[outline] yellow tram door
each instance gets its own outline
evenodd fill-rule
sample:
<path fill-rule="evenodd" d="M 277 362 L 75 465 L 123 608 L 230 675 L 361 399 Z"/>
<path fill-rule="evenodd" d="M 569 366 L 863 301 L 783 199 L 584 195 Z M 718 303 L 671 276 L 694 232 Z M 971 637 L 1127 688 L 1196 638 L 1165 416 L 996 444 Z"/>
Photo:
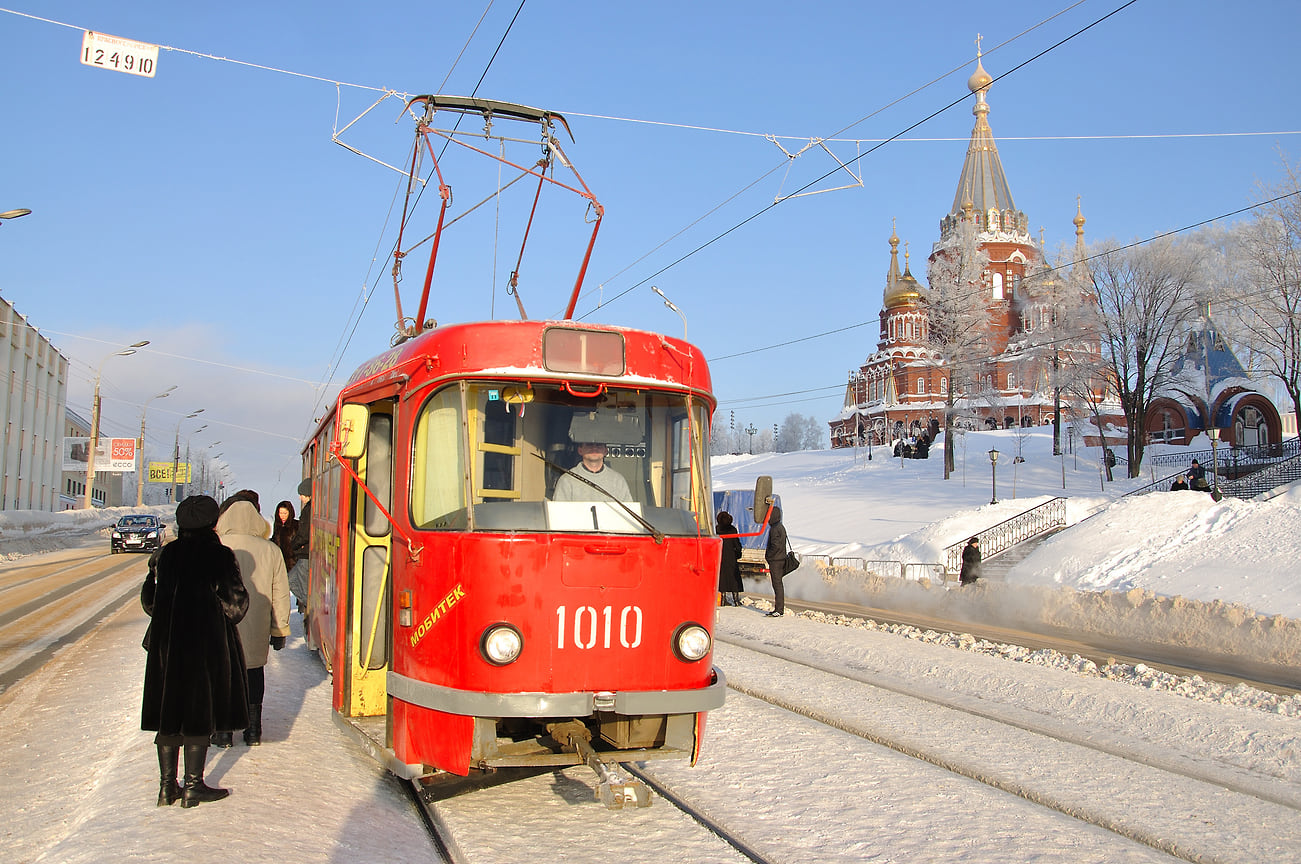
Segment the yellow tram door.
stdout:
<path fill-rule="evenodd" d="M 337 664 L 335 674 L 346 668 L 344 714 L 353 717 L 381 716 L 387 712 L 386 679 L 391 653 L 392 528 L 387 518 L 369 495 L 354 483 L 349 505 L 350 535 L 347 556 L 346 603 L 346 618 L 338 623 L 347 627 L 344 663 Z M 389 512 L 392 507 L 394 404 L 390 401 L 367 405 L 344 405 L 342 417 L 348 435 L 354 439 L 345 446 L 345 453 L 356 457 L 355 467 L 362 482 Z M 364 434 L 361 448 L 354 436 Z"/>

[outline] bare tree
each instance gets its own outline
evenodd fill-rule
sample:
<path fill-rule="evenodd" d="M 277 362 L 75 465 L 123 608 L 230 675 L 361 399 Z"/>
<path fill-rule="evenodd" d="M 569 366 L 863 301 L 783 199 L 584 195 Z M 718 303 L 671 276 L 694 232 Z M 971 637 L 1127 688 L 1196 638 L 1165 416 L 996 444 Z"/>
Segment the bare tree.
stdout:
<path fill-rule="evenodd" d="M 949 379 L 945 396 L 944 437 L 944 478 L 948 480 L 954 469 L 954 447 L 950 446 L 957 400 L 970 398 L 979 384 L 979 371 L 985 359 L 989 357 L 989 313 L 983 273 L 989 262 L 988 255 L 977 247 L 974 220 L 969 213 L 945 245 L 931 259 L 928 269 L 928 287 L 924 294 L 927 318 L 923 342 Z"/>
<path fill-rule="evenodd" d="M 1281 382 L 1292 400 L 1294 409 L 1301 417 L 1301 191 L 1301 179 L 1292 165 L 1284 161 L 1285 181 L 1277 187 L 1262 189 L 1264 199 L 1274 199 L 1263 205 L 1242 236 L 1246 283 L 1241 283 L 1237 302 L 1232 305 L 1235 318 L 1247 333 L 1251 349 L 1266 371 Z"/>
<path fill-rule="evenodd" d="M 1172 369 L 1182 352 L 1187 327 L 1195 310 L 1195 293 L 1202 254 L 1194 244 L 1178 244 L 1166 238 L 1143 245 L 1120 248 L 1108 240 L 1091 264 L 1102 348 L 1109 388 L 1117 395 L 1126 419 L 1129 477 L 1138 477 L 1147 437 L 1145 423 L 1147 408 L 1158 392 L 1170 382 Z"/>

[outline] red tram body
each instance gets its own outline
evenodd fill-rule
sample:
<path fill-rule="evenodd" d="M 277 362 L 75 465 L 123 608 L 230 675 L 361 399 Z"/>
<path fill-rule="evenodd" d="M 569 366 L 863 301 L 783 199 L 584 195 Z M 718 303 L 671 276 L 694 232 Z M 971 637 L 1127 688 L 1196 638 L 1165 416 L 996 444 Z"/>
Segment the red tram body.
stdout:
<path fill-rule="evenodd" d="M 378 357 L 355 372 L 304 451 L 305 468 L 314 481 L 308 636 L 333 674 L 333 710 L 346 724 L 372 726 L 371 737 L 396 772 L 412 778 L 433 769 L 459 775 L 503 766 L 582 764 L 570 738 L 575 734 L 615 761 L 697 756 L 708 710 L 723 704 L 725 678 L 711 663 L 720 542 L 713 532 L 708 456 L 709 422 L 715 404 L 707 366 L 698 349 L 681 340 L 636 330 L 559 321 L 500 321 L 433 328 Z M 607 443 L 605 470 L 618 470 L 633 495 L 623 504 L 594 489 L 587 502 L 553 501 L 555 483 L 574 462 L 575 440 Z"/>
<path fill-rule="evenodd" d="M 332 671 L 334 717 L 373 754 L 404 778 L 450 777 L 511 766 L 591 765 L 602 779 L 600 795 L 619 807 L 629 791 L 648 804 L 645 788 L 620 784 L 610 762 L 698 756 L 707 711 L 724 703 L 725 678 L 711 663 L 720 541 L 714 534 L 708 455 L 713 398 L 708 367 L 699 350 L 684 341 L 635 329 L 571 321 L 603 212 L 556 137 L 569 124 L 556 113 L 477 97 L 418 96 L 406 104 L 417 125 L 403 216 L 392 262 L 399 331 L 393 347 L 356 370 L 304 449 L 304 472 L 313 484 L 307 638 Z M 453 196 L 440 159 L 453 143 L 519 172 L 497 195 L 526 177 L 537 183 L 524 233 L 526 244 L 544 187 L 565 189 L 583 199 L 591 235 L 562 320 L 528 321 L 518 289 L 523 247 L 508 284 L 523 319 L 440 326 L 426 318 L 437 257 Z M 404 318 L 399 290 L 408 221 L 435 174 L 441 203 L 418 311 Z M 536 125 L 542 159 L 510 161 L 504 150 L 527 141 L 493 131 L 501 120 Z M 462 129 L 466 116 L 482 119 L 482 130 Z M 554 177 L 557 164 L 573 174 L 565 183 Z M 426 158 L 433 166 L 428 179 L 417 173 Z M 443 114 L 456 115 L 457 123 L 437 125 Z M 496 139 L 492 148 L 465 139 Z"/>

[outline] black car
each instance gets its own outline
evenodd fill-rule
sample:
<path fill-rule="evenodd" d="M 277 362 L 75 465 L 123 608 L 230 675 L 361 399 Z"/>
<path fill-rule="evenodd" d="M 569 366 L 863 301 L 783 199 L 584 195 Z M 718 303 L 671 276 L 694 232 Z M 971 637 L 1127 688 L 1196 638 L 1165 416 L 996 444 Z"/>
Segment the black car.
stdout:
<path fill-rule="evenodd" d="M 124 551 L 149 551 L 161 548 L 164 541 L 165 525 L 154 515 L 127 515 L 121 517 L 114 526 L 111 535 L 111 552 L 116 553 Z"/>

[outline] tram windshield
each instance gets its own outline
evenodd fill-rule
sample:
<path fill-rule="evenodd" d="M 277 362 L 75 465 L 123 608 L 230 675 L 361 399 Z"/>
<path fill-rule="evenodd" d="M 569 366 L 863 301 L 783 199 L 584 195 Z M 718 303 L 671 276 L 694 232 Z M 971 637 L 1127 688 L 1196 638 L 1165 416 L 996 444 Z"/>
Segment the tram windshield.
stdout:
<path fill-rule="evenodd" d="M 712 532 L 708 451 L 708 405 L 683 394 L 548 382 L 471 381 L 455 383 L 434 393 L 422 407 L 415 428 L 410 507 L 414 526 L 429 530 L 693 535 Z"/>

